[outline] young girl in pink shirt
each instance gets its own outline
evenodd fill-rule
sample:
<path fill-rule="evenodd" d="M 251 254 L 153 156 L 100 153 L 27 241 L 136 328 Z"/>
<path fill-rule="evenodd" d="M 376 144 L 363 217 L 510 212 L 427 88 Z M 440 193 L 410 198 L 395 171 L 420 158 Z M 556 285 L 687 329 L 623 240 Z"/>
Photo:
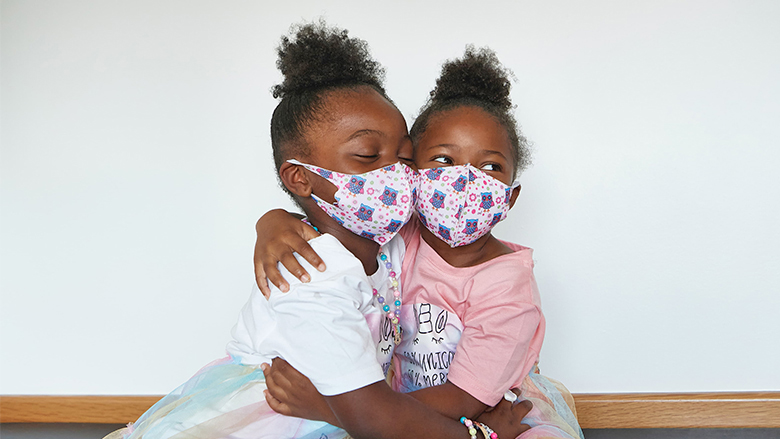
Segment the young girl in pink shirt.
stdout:
<path fill-rule="evenodd" d="M 400 330 L 386 327 L 383 336 L 395 338 L 393 389 L 409 393 L 448 416 L 484 412 L 504 398 L 514 398 L 510 389 L 519 389 L 523 398 L 533 401 L 534 408 L 524 421 L 532 427 L 521 438 L 582 438 L 571 395 L 562 384 L 538 374 L 537 364 L 546 326 L 533 273 L 532 249 L 496 239 L 489 231 L 504 218 L 521 191 L 516 177 L 529 161 L 527 142 L 519 132 L 511 110 L 509 74 L 490 50 L 468 48 L 463 58 L 446 63 L 429 100 L 410 131 L 414 149 L 414 163 L 419 170 L 415 205 L 419 221 L 412 221 L 400 231 L 406 247 L 401 278 L 403 298 L 399 319 Z M 296 250 L 316 267 L 322 263 L 298 235 L 308 238 L 317 234 L 277 210 L 258 221 L 258 230 L 274 227 L 274 237 L 259 233 L 255 257 L 261 288 L 265 287 L 265 275 L 283 290 L 286 283 L 275 268 L 278 260 L 305 282 L 307 274 L 285 251 Z M 302 403 L 313 399 L 304 377 L 288 366 L 268 372 L 280 377 L 278 385 L 269 382 L 269 403 L 276 409 L 295 416 L 311 416 L 311 407 Z"/>

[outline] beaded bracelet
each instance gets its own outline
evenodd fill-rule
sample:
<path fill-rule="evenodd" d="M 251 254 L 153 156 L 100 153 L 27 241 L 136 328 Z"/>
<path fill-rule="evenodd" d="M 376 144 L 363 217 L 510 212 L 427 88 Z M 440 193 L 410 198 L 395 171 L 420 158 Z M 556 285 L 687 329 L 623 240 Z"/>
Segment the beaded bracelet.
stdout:
<path fill-rule="evenodd" d="M 461 417 L 460 422 L 468 428 L 468 431 L 471 439 L 477 439 L 477 431 L 474 425 L 474 422 L 469 419 L 465 417 Z"/>
<path fill-rule="evenodd" d="M 480 422 L 475 422 L 475 423 L 480 429 L 485 437 L 485 439 L 498 439 L 498 435 L 491 428 L 485 424 Z"/>

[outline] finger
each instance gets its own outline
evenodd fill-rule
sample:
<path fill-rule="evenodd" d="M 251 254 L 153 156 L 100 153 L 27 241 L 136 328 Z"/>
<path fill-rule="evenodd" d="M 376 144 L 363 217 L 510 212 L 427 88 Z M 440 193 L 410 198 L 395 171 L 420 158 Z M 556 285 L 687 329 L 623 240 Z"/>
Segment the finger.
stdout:
<path fill-rule="evenodd" d="M 289 363 L 287 361 L 280 357 L 275 357 L 273 358 L 272 359 L 272 367 L 277 369 L 283 371 L 290 367 Z"/>
<path fill-rule="evenodd" d="M 301 222 L 301 237 L 307 241 L 317 237 L 321 234 L 312 226 L 302 221 Z"/>
<path fill-rule="evenodd" d="M 310 276 L 307 272 L 295 257 L 293 253 L 286 253 L 281 256 L 280 261 L 285 268 L 302 282 L 306 283 L 310 281 Z"/>
<path fill-rule="evenodd" d="M 266 387 L 268 388 L 275 387 L 276 385 L 273 371 L 272 371 L 270 366 L 266 363 L 262 363 L 261 366 L 265 379 Z"/>
<path fill-rule="evenodd" d="M 308 262 L 319 271 L 326 271 L 325 263 L 309 244 L 309 240 L 315 238 L 321 234 L 306 224 L 304 224 L 302 230 L 304 233 L 302 239 L 295 242 L 292 246 L 297 253 L 302 256 Z"/>
<path fill-rule="evenodd" d="M 285 292 L 289 292 L 289 285 L 279 271 L 277 265 L 278 258 L 274 256 L 270 256 L 273 260 L 273 262 L 264 262 L 263 265 L 267 279 L 279 289 L 280 291 Z"/>
<path fill-rule="evenodd" d="M 255 263 L 255 272 L 256 282 L 258 287 L 265 298 L 269 299 L 271 293 L 266 276 L 261 264 Z"/>
<path fill-rule="evenodd" d="M 287 401 L 288 397 L 287 393 L 282 386 L 279 385 L 279 381 L 273 377 L 273 373 L 266 379 L 266 384 L 267 390 L 271 396 L 280 401 Z"/>
<path fill-rule="evenodd" d="M 281 389 L 292 389 L 292 384 L 288 377 L 289 372 L 292 368 L 286 361 L 278 357 L 272 359 L 272 363 L 271 367 L 273 378 L 275 382 L 275 386 Z M 284 400 L 286 398 L 279 398 Z"/>
<path fill-rule="evenodd" d="M 285 404 L 280 401 L 272 395 L 268 390 L 264 390 L 265 398 L 270 408 L 276 412 L 285 415 L 290 416 L 292 413 L 289 407 Z"/>
<path fill-rule="evenodd" d="M 326 269 L 326 266 L 324 262 L 308 243 L 309 242 L 302 241 L 296 248 L 296 252 L 300 254 L 303 258 L 319 271 L 323 273 Z"/>
<path fill-rule="evenodd" d="M 517 403 L 513 406 L 513 410 L 516 414 L 520 415 L 520 414 L 524 417 L 528 415 L 528 414 L 533 408 L 533 403 L 528 400 L 524 400 Z"/>

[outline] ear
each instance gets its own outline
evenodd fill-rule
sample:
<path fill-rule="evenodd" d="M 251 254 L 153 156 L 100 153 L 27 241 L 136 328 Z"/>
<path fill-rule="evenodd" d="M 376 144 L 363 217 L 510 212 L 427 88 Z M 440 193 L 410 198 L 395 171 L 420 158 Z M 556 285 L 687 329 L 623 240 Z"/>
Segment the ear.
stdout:
<path fill-rule="evenodd" d="M 336 186 L 321 176 L 306 169 L 305 167 L 286 162 L 280 166 L 279 172 L 281 180 L 291 193 L 302 198 L 308 198 L 314 193 L 328 203 L 334 203 L 337 190 Z"/>
<path fill-rule="evenodd" d="M 299 197 L 306 198 L 310 197 L 312 190 L 312 185 L 308 173 L 303 166 L 296 165 L 285 161 L 280 167 L 279 170 L 280 179 L 286 188 L 293 194 Z"/>
<path fill-rule="evenodd" d="M 513 189 L 510 198 L 510 209 L 513 207 L 518 197 L 521 190 L 521 186 L 519 184 L 517 187 Z"/>

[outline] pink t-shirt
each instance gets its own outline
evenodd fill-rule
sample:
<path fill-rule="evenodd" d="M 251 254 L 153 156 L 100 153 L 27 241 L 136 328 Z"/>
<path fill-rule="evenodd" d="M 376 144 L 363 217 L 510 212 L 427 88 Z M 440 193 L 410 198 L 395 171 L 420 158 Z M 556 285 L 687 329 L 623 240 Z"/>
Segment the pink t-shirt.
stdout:
<path fill-rule="evenodd" d="M 538 359 L 544 336 L 545 323 L 541 308 L 538 290 L 533 274 L 532 249 L 505 242 L 514 252 L 472 267 L 455 268 L 445 261 L 420 237 L 418 225 L 409 224 L 402 232 L 407 247 L 402 272 L 403 309 L 402 313 L 403 341 L 396 347 L 394 388 L 399 391 L 407 392 L 449 381 L 486 405 L 493 406 L 499 402 L 506 391 L 519 385 Z"/>

